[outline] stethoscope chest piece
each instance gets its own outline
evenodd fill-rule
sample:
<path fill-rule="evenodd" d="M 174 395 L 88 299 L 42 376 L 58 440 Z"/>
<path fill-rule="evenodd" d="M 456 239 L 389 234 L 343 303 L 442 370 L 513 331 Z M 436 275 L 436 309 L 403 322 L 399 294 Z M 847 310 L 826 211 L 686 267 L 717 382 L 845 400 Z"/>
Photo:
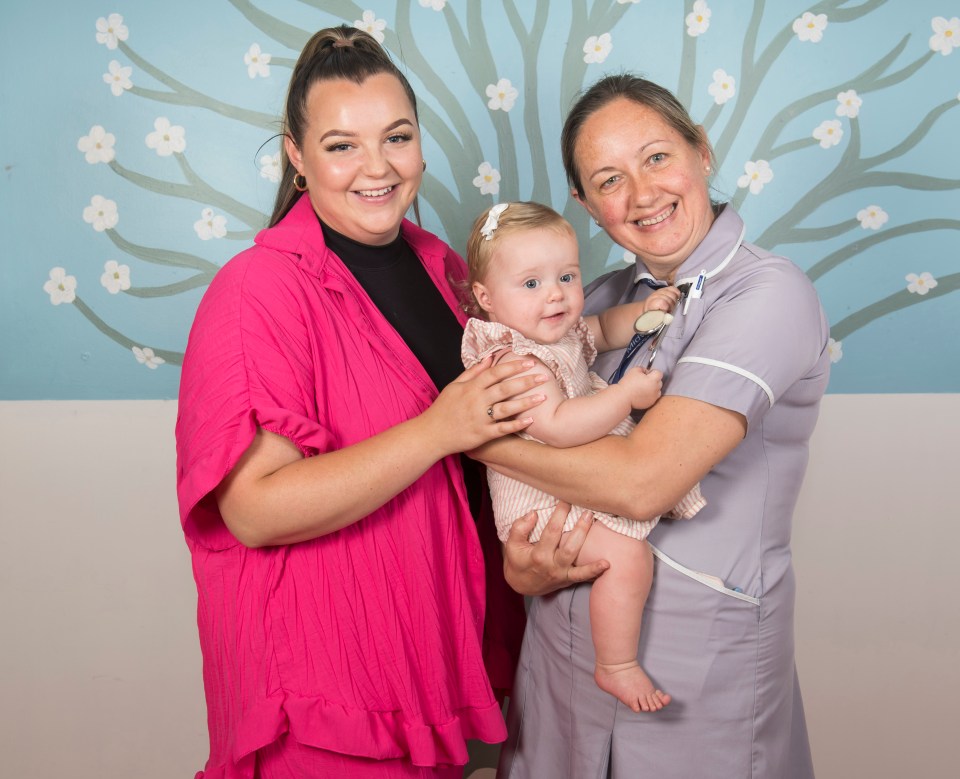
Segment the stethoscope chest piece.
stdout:
<path fill-rule="evenodd" d="M 651 310 L 643 313 L 634 321 L 634 329 L 636 333 L 627 348 L 619 365 L 610 378 L 609 383 L 613 384 L 619 381 L 639 350 L 644 344 L 648 344 L 648 354 L 645 360 L 641 360 L 642 367 L 646 370 L 650 369 L 657 354 L 660 342 L 668 328 L 675 318 L 674 313 L 657 310 Z M 680 297 L 672 308 L 675 313 L 680 302 L 689 294 L 691 283 L 679 284 Z"/>
<path fill-rule="evenodd" d="M 658 310 L 651 310 L 643 313 L 634 323 L 634 328 L 637 334 L 648 337 L 656 335 L 673 321 L 673 315 L 667 312 Z"/>
<path fill-rule="evenodd" d="M 674 314 L 657 310 L 644 312 L 636 321 L 634 327 L 638 334 L 649 339 L 648 356 L 643 367 L 648 371 L 653 364 L 661 342 L 667 329 L 674 319 Z M 690 282 L 677 285 L 680 295 L 672 310 L 676 311 L 681 302 L 687 303 L 691 290 Z M 686 312 L 685 304 L 682 311 Z"/>

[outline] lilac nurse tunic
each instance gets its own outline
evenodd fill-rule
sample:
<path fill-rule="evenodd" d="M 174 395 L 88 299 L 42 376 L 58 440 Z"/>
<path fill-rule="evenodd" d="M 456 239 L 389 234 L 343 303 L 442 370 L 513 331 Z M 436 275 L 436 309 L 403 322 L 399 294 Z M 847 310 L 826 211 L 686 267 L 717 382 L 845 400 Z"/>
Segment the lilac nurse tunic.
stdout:
<path fill-rule="evenodd" d="M 743 242 L 743 222 L 730 206 L 722 209 L 706 238 L 677 272 L 677 284 L 705 275 L 701 297 L 692 297 L 666 332 L 654 365 L 666 374 L 664 394 L 689 397 L 742 413 L 749 424 L 745 439 L 701 481 L 708 506 L 689 522 L 663 520 L 648 538 L 658 558 L 652 591 L 645 608 L 639 660 L 657 685 L 675 698 L 664 711 L 636 714 L 596 687 L 588 611 L 589 584 L 533 600 L 509 722 L 510 738 L 501 755 L 500 777 L 611 777 L 617 779 L 636 776 L 801 779 L 814 775 L 794 661 L 794 583 L 790 547 L 791 519 L 808 458 L 808 444 L 828 378 L 828 326 L 813 286 L 795 264 Z M 650 289 L 638 279 L 651 275 L 640 265 L 602 277 L 588 289 L 587 313 L 649 295 Z M 621 352 L 602 354 L 594 369 L 606 379 L 616 368 Z"/>

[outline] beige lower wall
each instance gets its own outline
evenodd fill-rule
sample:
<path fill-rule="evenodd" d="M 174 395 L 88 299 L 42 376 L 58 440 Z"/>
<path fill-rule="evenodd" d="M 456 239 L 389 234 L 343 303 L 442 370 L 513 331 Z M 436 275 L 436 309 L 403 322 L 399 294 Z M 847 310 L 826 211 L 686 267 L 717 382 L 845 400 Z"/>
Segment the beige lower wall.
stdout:
<path fill-rule="evenodd" d="M 10 402 L 0 403 L 0 508 L 4 539 L 0 549 L 0 623 L 3 633 L 0 661 L 0 751 L 3 776 L 39 779 L 188 778 L 201 768 L 206 743 L 205 714 L 195 617 L 196 597 L 188 555 L 177 520 L 173 434 L 177 406 L 172 402 Z"/>
<path fill-rule="evenodd" d="M 194 615 L 195 597 L 187 552 L 179 530 L 174 489 L 173 402 L 0 402 L 0 513 L 4 538 L 0 555 L 0 748 L 5 776 L 39 779 L 125 777 L 159 778 L 191 777 L 205 756 L 205 723 Z M 960 697 L 960 626 L 957 510 L 947 498 L 948 485 L 958 480 L 957 442 L 960 438 L 960 395 L 828 396 L 812 447 L 811 465 L 794 526 L 798 585 L 798 659 L 819 777 L 946 777 L 956 769 L 957 701 Z"/>
<path fill-rule="evenodd" d="M 937 779 L 960 775 L 958 748 L 960 685 L 960 564 L 960 511 L 950 485 L 960 483 L 960 395 L 838 396 L 827 396 L 811 449 L 811 460 L 794 523 L 794 550 L 798 581 L 797 657 L 819 779 L 866 777 L 873 779 Z"/>

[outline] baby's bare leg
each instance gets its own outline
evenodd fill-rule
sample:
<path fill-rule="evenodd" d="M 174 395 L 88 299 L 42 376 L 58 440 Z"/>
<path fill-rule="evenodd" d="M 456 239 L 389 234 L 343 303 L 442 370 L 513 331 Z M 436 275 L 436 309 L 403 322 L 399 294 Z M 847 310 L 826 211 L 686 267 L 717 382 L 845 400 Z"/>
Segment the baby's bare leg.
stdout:
<path fill-rule="evenodd" d="M 637 657 L 642 615 L 652 579 L 652 554 L 648 544 L 615 532 L 599 523 L 592 526 L 578 558 L 578 564 L 600 559 L 609 560 L 610 568 L 594 582 L 590 598 L 590 615 L 592 636 L 597 660 L 595 675 L 598 686 L 614 696 L 635 711 L 658 711 L 670 702 L 670 696 L 657 689 L 638 663 Z"/>

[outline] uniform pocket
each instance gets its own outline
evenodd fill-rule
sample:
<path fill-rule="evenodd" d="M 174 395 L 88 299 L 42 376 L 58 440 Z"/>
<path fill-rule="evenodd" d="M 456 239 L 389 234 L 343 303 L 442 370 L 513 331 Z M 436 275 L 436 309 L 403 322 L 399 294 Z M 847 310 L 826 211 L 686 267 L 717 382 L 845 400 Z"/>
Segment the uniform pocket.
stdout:
<path fill-rule="evenodd" d="M 678 572 L 720 593 L 759 607 L 760 602 L 759 598 L 747 595 L 741 591 L 727 587 L 721 578 L 711 574 L 692 570 L 674 560 L 650 544 L 651 549 L 655 557 Z"/>

